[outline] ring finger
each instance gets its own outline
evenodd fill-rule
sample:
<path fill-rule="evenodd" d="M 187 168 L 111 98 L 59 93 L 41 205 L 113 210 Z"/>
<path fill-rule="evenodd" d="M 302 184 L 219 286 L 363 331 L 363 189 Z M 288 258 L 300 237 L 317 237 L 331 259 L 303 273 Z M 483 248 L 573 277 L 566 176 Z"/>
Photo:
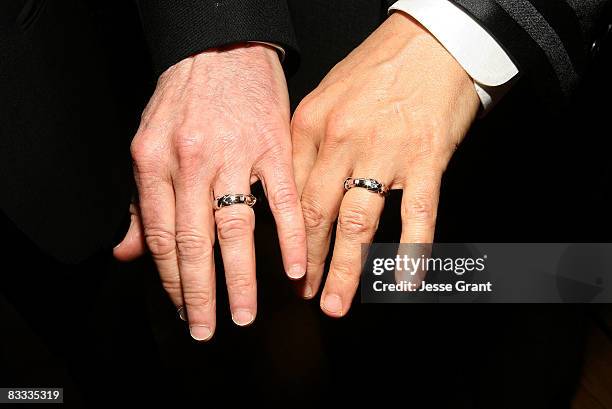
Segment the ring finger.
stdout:
<path fill-rule="evenodd" d="M 379 219 L 384 206 L 384 196 L 360 187 L 354 187 L 347 191 L 342 201 L 340 208 L 335 242 L 330 269 L 321 298 L 321 307 L 326 314 L 335 317 L 341 317 L 348 311 L 359 283 L 362 268 L 361 245 L 371 243 L 378 226 Z M 353 177 L 359 178 L 375 176 L 377 181 L 385 184 L 392 178 L 382 169 L 363 167 L 357 167 L 353 173 Z"/>

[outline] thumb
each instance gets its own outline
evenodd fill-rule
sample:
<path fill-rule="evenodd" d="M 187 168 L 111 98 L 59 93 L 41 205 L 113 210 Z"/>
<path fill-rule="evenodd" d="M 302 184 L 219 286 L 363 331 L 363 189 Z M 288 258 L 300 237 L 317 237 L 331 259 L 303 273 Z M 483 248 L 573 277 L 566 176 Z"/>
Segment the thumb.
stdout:
<path fill-rule="evenodd" d="M 130 206 L 130 218 L 131 220 L 129 228 L 124 238 L 113 250 L 114 257 L 119 260 L 124 262 L 131 261 L 143 255 L 146 249 L 140 213 L 138 206 L 132 203 Z"/>

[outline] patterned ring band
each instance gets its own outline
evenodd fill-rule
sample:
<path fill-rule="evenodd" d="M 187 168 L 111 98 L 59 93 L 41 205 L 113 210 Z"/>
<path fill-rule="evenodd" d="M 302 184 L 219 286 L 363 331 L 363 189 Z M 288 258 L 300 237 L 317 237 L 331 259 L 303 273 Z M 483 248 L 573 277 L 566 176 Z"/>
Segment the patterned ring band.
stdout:
<path fill-rule="evenodd" d="M 345 192 L 355 187 L 358 187 L 366 189 L 370 192 L 379 194 L 383 197 L 389 195 L 389 188 L 385 185 L 381 183 L 374 179 L 366 178 L 352 178 L 350 177 L 345 180 L 344 185 Z"/>
<path fill-rule="evenodd" d="M 215 198 L 213 204 L 214 210 L 218 210 L 224 207 L 233 205 L 238 204 L 244 204 L 250 207 L 254 206 L 257 200 L 256 197 L 251 194 L 226 194 Z"/>

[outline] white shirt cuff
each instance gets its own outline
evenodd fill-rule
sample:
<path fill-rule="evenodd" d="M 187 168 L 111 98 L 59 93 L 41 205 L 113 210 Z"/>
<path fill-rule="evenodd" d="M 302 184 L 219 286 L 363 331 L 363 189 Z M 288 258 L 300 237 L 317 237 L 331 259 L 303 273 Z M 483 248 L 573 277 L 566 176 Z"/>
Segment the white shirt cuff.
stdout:
<path fill-rule="evenodd" d="M 421 24 L 439 41 L 464 69 L 473 80 L 477 94 L 485 111 L 489 111 L 511 86 L 520 72 L 508 55 L 492 36 L 469 15 L 448 0 L 399 0 L 390 7 L 389 12 L 400 11 L 407 13 Z"/>

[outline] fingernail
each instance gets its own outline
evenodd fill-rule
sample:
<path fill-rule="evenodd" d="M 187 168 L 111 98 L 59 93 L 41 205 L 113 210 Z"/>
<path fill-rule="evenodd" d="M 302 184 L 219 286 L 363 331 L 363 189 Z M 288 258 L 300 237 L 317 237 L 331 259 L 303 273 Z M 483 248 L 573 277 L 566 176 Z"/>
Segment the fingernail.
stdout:
<path fill-rule="evenodd" d="M 329 294 L 324 297 L 322 304 L 322 308 L 328 312 L 337 315 L 342 315 L 342 300 L 338 295 L 334 294 Z"/>
<path fill-rule="evenodd" d="M 250 324 L 254 321 L 254 317 L 252 313 L 250 311 L 246 310 L 237 310 L 232 313 L 232 319 L 234 323 L 240 326 L 245 326 Z"/>
<path fill-rule="evenodd" d="M 193 339 L 194 339 L 198 341 L 205 341 L 209 340 L 212 336 L 213 334 L 211 330 L 208 326 L 202 325 L 194 325 L 190 327 L 190 333 Z"/>
<path fill-rule="evenodd" d="M 116 246 L 115 245 L 113 249 L 116 249 L 120 247 L 122 243 L 121 241 L 120 244 L 119 242 Z"/>
<path fill-rule="evenodd" d="M 304 292 L 303 294 L 304 298 L 309 299 L 313 297 L 313 293 L 312 286 L 308 283 L 306 283 L 304 287 Z"/>
<path fill-rule="evenodd" d="M 292 279 L 296 280 L 302 278 L 305 274 L 305 269 L 300 265 L 296 264 L 292 266 L 291 267 L 287 273 L 288 276 Z"/>
<path fill-rule="evenodd" d="M 180 306 L 177 310 L 178 315 L 181 320 L 186 321 L 187 321 L 186 311 L 184 307 L 182 306 Z"/>

